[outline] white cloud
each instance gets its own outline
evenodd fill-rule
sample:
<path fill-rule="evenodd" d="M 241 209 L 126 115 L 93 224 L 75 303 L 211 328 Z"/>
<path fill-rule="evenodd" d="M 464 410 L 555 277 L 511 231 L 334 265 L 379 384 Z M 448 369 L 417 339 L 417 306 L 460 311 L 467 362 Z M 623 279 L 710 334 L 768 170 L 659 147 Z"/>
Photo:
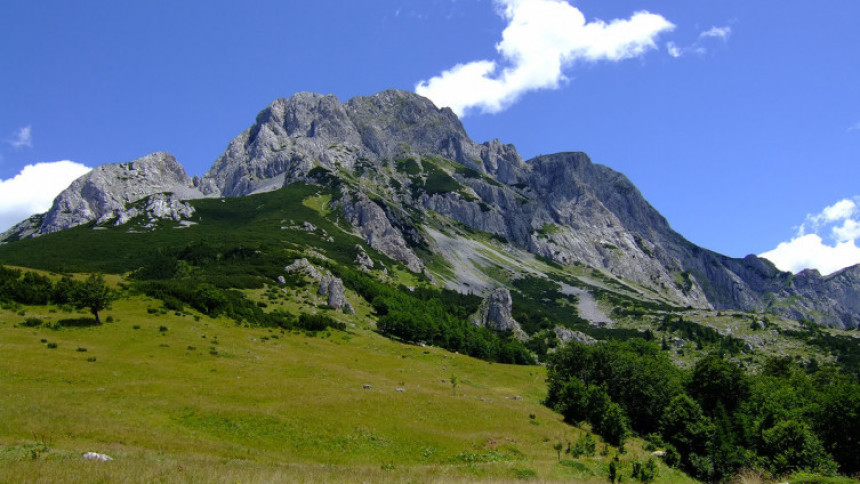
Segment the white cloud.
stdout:
<path fill-rule="evenodd" d="M 724 27 L 713 27 L 706 31 L 701 32 L 697 41 L 687 46 L 680 46 L 674 42 L 668 42 L 666 45 L 667 51 L 671 57 L 678 58 L 689 54 L 704 55 L 708 50 L 702 45 L 703 39 L 714 38 L 718 38 L 725 42 L 731 33 L 731 29 L 728 25 Z"/>
<path fill-rule="evenodd" d="M 618 61 L 639 56 L 656 47 L 654 40 L 660 33 L 672 30 L 674 25 L 661 16 L 643 11 L 635 13 L 630 19 L 617 19 L 608 23 L 598 20 L 587 23 L 583 14 L 564 0 L 496 0 L 496 5 L 508 23 L 496 48 L 501 57 L 500 61 L 482 60 L 457 65 L 428 80 L 419 82 L 414 89 L 417 93 L 430 99 L 440 107 L 451 107 L 459 116 L 474 108 L 492 114 L 506 109 L 526 92 L 539 89 L 557 89 L 566 79 L 564 70 L 577 62 Z"/>
<path fill-rule="evenodd" d="M 731 33 L 731 27 L 727 26 L 723 27 L 717 27 L 715 26 L 710 29 L 701 33 L 699 37 L 702 38 L 718 38 L 725 41 Z"/>
<path fill-rule="evenodd" d="M 799 227 L 797 235 L 789 241 L 780 243 L 776 248 L 759 255 L 770 260 L 780 269 L 795 272 L 808 268 L 818 269 L 822 274 L 828 274 L 853 265 L 860 263 L 860 248 L 857 244 L 860 240 L 860 196 L 853 199 L 843 199 L 823 209 L 820 213 L 807 215 L 805 222 Z M 829 237 L 829 243 L 823 236 Z"/>
<path fill-rule="evenodd" d="M 848 129 L 849 133 L 851 131 L 860 131 L 860 122 L 857 123 L 849 127 Z"/>
<path fill-rule="evenodd" d="M 12 139 L 8 139 L 7 142 L 11 145 L 16 148 L 27 147 L 32 147 L 32 131 L 31 126 L 28 125 L 17 130 L 14 135 Z"/>
<path fill-rule="evenodd" d="M 817 221 L 832 222 L 847 219 L 855 213 L 857 206 L 853 200 L 848 199 L 844 199 L 824 209 L 819 216 L 814 217 Z"/>
<path fill-rule="evenodd" d="M 683 50 L 677 46 L 674 42 L 668 42 L 666 45 L 668 54 L 673 57 L 676 58 L 681 57 L 683 54 Z"/>
<path fill-rule="evenodd" d="M 860 222 L 850 219 L 844 221 L 841 226 L 833 227 L 832 230 L 833 237 L 839 242 L 843 242 L 852 241 L 860 238 Z"/>
<path fill-rule="evenodd" d="M 817 234 L 807 234 L 779 244 L 777 248 L 759 255 L 774 263 L 780 269 L 796 273 L 804 269 L 813 268 L 824 274 L 829 274 L 844 268 L 860 263 L 860 250 L 854 240 L 842 242 L 833 246 L 827 245 Z"/>
<path fill-rule="evenodd" d="M 6 180 L 0 180 L 0 233 L 31 215 L 47 211 L 50 207 L 54 198 L 75 180 L 92 169 L 76 162 L 65 160 L 56 162 L 40 163 L 25 166 L 17 176 Z"/>

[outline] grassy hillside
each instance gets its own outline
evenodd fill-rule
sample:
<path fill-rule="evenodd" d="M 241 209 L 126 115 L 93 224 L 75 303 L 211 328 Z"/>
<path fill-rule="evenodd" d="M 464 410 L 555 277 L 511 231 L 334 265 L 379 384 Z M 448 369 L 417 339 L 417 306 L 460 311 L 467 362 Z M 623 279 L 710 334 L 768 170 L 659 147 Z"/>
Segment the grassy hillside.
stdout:
<path fill-rule="evenodd" d="M 618 477 L 649 482 L 654 464 L 659 482 L 690 480 L 650 455 L 657 446 L 627 439 L 626 452 L 597 440 L 593 452 L 582 453 L 589 426 L 572 427 L 542 404 L 547 395 L 547 370 L 532 358 L 553 364 L 553 355 L 565 354 L 557 325 L 576 331 L 576 338 L 632 342 L 668 365 L 655 374 L 675 374 L 674 367 L 693 368 L 707 355 L 718 355 L 740 371 L 758 375 L 774 358 L 817 381 L 839 372 L 852 376 L 844 395 L 856 395 L 860 361 L 856 334 L 761 314 L 696 310 L 674 306 L 658 293 L 584 265 L 564 266 L 517 251 L 489 235 L 465 229 L 435 213 L 426 229 L 444 249 L 457 254 L 456 264 L 418 247 L 437 280 L 471 280 L 511 290 L 514 316 L 531 336 L 525 343 L 467 322 L 480 305 L 480 297 L 444 290 L 371 248 L 349 230 L 329 204 L 338 194 L 330 188 L 297 184 L 278 191 L 241 198 L 196 200 L 193 224 L 137 219 L 124 226 L 85 226 L 0 246 L 0 263 L 42 269 L 41 275 L 0 267 L 0 482 L 401 481 L 513 480 L 606 482 L 613 467 Z M 703 448 L 722 441 L 736 443 L 746 457 L 733 460 L 766 469 L 772 462 L 752 457 L 774 455 L 740 431 L 746 424 L 709 414 L 706 428 L 728 428 L 731 433 L 700 432 L 693 442 Z M 85 272 L 102 272 L 121 297 L 102 315 L 103 326 L 73 311 Z M 356 314 L 334 309 L 318 291 L 320 277 L 285 272 L 285 267 L 300 258 L 308 258 L 316 269 L 342 279 L 345 297 Z M 606 395 L 604 407 L 634 415 L 642 400 L 622 398 L 649 372 L 624 371 L 606 381 L 624 383 Z M 840 392 L 815 392 L 790 416 L 802 420 L 835 402 Z M 576 386 L 554 396 L 553 405 L 577 422 Z M 632 429 L 643 435 L 659 429 L 666 401 Z M 100 451 L 115 458 L 109 463 L 82 462 L 82 453 Z M 837 437 L 842 467 L 855 469 L 849 448 Z M 624 354 L 617 368 L 645 368 L 632 354 Z M 356 255 L 366 252 L 375 262 L 372 270 L 357 266 Z M 597 382 L 579 385 L 591 395 L 602 396 Z M 586 421 L 605 426 L 596 410 Z M 677 376 L 678 395 L 689 377 Z M 554 383 L 564 389 L 567 377 Z"/>
<path fill-rule="evenodd" d="M 51 305 L 0 310 L 0 482 L 122 482 L 408 481 L 508 480 L 515 478 L 604 482 L 616 449 L 590 457 L 558 456 L 553 445 L 577 441 L 586 431 L 561 423 L 561 417 L 540 404 L 545 395 L 545 372 L 542 367 L 492 364 L 430 347 L 406 345 L 383 338 L 359 324 L 347 331 L 328 331 L 316 335 L 240 326 L 229 320 L 209 318 L 195 312 L 164 312 L 159 302 L 136 296 L 115 301 L 105 325 L 79 328 L 48 329 L 48 323 L 76 316 Z M 621 474 L 629 475 L 634 461 L 649 458 L 635 440 L 620 457 Z M 81 454 L 92 451 L 109 454 L 113 462 L 82 462 Z M 660 481 L 687 481 L 684 476 L 659 464 Z M 45 325 L 33 327 L 20 325 L 27 318 L 43 318 Z"/>

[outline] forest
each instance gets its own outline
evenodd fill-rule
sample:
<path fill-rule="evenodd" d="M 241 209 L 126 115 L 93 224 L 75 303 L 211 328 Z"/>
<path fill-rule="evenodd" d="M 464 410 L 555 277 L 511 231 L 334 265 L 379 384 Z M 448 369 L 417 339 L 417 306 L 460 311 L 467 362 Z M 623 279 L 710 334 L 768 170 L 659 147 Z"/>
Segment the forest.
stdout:
<path fill-rule="evenodd" d="M 548 364 L 548 393 L 545 403 L 562 414 L 567 422 L 576 425 L 587 422 L 595 432 L 614 445 L 622 445 L 627 437 L 637 434 L 665 451 L 664 460 L 697 478 L 708 481 L 719 481 L 736 475 L 744 469 L 760 470 L 773 477 L 804 471 L 826 475 L 854 475 L 860 471 L 860 385 L 854 376 L 834 366 L 803 365 L 788 357 L 772 358 L 756 373 L 749 372 L 720 352 L 705 355 L 689 371 L 675 366 L 660 347 L 646 340 L 610 341 L 591 346 L 574 342 L 556 353 Z"/>

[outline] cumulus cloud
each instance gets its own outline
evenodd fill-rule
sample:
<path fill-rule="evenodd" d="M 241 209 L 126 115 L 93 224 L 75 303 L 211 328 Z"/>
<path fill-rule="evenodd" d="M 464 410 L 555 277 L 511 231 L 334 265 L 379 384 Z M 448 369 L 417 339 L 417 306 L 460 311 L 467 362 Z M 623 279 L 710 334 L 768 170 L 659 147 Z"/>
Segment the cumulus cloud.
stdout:
<path fill-rule="evenodd" d="M 702 55 L 706 53 L 708 49 L 703 45 L 707 39 L 715 38 L 726 42 L 731 33 L 731 27 L 727 26 L 723 27 L 717 27 L 715 26 L 707 30 L 700 33 L 697 41 L 689 45 L 681 46 L 673 42 L 667 42 L 666 47 L 667 51 L 670 56 L 677 58 L 690 54 Z"/>
<path fill-rule="evenodd" d="M 776 248 L 759 255 L 770 260 L 780 269 L 795 272 L 808 268 L 817 269 L 823 274 L 829 274 L 844 268 L 860 263 L 860 247 L 856 246 L 860 238 L 860 196 L 849 199 L 843 199 L 830 206 L 824 208 L 820 213 L 807 215 L 806 220 L 800 225 L 796 236 L 789 241 L 780 243 Z"/>
<path fill-rule="evenodd" d="M 699 37 L 702 38 L 717 38 L 726 41 L 731 33 L 731 29 L 729 26 L 721 27 L 717 27 L 715 26 L 710 29 L 701 33 Z"/>
<path fill-rule="evenodd" d="M 438 106 L 449 107 L 460 116 L 473 109 L 489 113 L 497 113 L 507 108 L 526 92 L 541 89 L 558 89 L 567 79 L 563 71 L 578 62 L 618 61 L 643 55 L 647 51 L 656 48 L 655 39 L 659 34 L 673 29 L 674 25 L 661 16 L 643 11 L 635 13 L 628 19 L 618 19 L 607 22 L 599 20 L 587 22 L 583 14 L 564 0 L 494 0 L 501 15 L 508 23 L 496 48 L 500 56 L 500 60 L 480 60 L 457 65 L 428 80 L 419 82 L 414 89 L 417 93 L 434 101 Z"/>
<path fill-rule="evenodd" d="M 32 130 L 30 125 L 17 129 L 12 138 L 7 140 L 9 144 L 16 148 L 28 147 L 32 147 Z"/>
<path fill-rule="evenodd" d="M 17 223 L 32 215 L 47 211 L 50 207 L 54 198 L 74 180 L 92 169 L 76 162 L 65 160 L 56 162 L 40 163 L 25 166 L 18 175 L 6 180 L 0 180 L 0 233 Z"/>

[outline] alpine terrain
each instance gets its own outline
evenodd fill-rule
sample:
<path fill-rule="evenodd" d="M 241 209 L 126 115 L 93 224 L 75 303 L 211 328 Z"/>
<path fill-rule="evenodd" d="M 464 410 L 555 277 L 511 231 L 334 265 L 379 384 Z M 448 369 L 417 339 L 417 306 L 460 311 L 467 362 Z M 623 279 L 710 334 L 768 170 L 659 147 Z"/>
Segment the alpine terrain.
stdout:
<path fill-rule="evenodd" d="M 94 169 L 62 191 L 49 211 L 22 221 L 0 237 L 1 350 L 13 359 L 30 351 L 24 338 L 89 340 L 101 353 L 80 349 L 48 379 L 78 381 L 67 373 L 72 357 L 112 360 L 129 382 L 152 370 L 158 385 L 179 381 L 166 368 L 185 368 L 195 395 L 180 403 L 136 387 L 110 388 L 102 396 L 117 406 L 147 413 L 148 425 L 178 442 L 202 442 L 203 453 L 250 462 L 290 461 L 349 468 L 370 462 L 375 469 L 354 479 L 402 479 L 396 468 L 427 471 L 426 479 L 530 478 L 614 481 L 623 473 L 641 481 L 687 479 L 724 480 L 747 470 L 770 478 L 802 471 L 826 475 L 860 473 L 857 421 L 860 366 L 860 264 L 824 277 L 814 269 L 791 274 L 758 257 L 733 258 L 699 247 L 678 234 L 625 176 L 575 151 L 522 159 L 512 144 L 471 141 L 455 113 L 411 92 L 390 90 L 342 102 L 330 95 L 299 93 L 270 103 L 202 176 L 190 177 L 172 154 L 160 152 Z M 33 413 L 35 370 L 50 364 L 34 356 L 23 366 L 0 366 L 3 390 L 20 394 L 15 412 Z M 54 437 L 63 448 L 123 440 L 108 449 L 125 456 L 160 448 L 149 436 L 78 438 L 68 429 Z M 46 440 L 0 425 L 0 452 L 26 454 L 38 462 Z M 86 318 L 63 318 L 74 310 L 117 315 L 158 335 L 159 346 L 127 327 L 108 337 L 109 322 L 90 329 Z M 280 376 L 317 399 L 285 410 L 292 395 L 249 396 L 278 388 Z M 80 387 L 82 406 L 97 406 L 107 373 Z M 370 399 L 378 385 L 391 386 L 404 405 Z M 525 412 L 527 425 L 513 429 L 496 428 L 514 414 Z M 131 402 L 138 391 L 163 409 L 150 412 Z M 300 480 L 337 480 L 338 474 L 315 474 L 303 466 Z M 238 387 L 225 401 L 219 389 L 225 372 Z M 243 479 L 281 478 L 229 468 Z M 440 415 L 473 415 L 467 423 L 438 420 Z M 243 383 L 250 373 L 272 381 Z M 412 423 L 388 426 L 400 413 Z M 221 362 L 192 366 L 191 357 Z M 33 423 L 17 419 L 15 428 L 32 429 Z M 167 445 L 172 460 L 184 454 Z M 253 407 L 254 421 L 239 415 Z M 762 395 L 778 395 L 772 407 Z M 490 365 L 479 360 L 528 366 Z"/>

